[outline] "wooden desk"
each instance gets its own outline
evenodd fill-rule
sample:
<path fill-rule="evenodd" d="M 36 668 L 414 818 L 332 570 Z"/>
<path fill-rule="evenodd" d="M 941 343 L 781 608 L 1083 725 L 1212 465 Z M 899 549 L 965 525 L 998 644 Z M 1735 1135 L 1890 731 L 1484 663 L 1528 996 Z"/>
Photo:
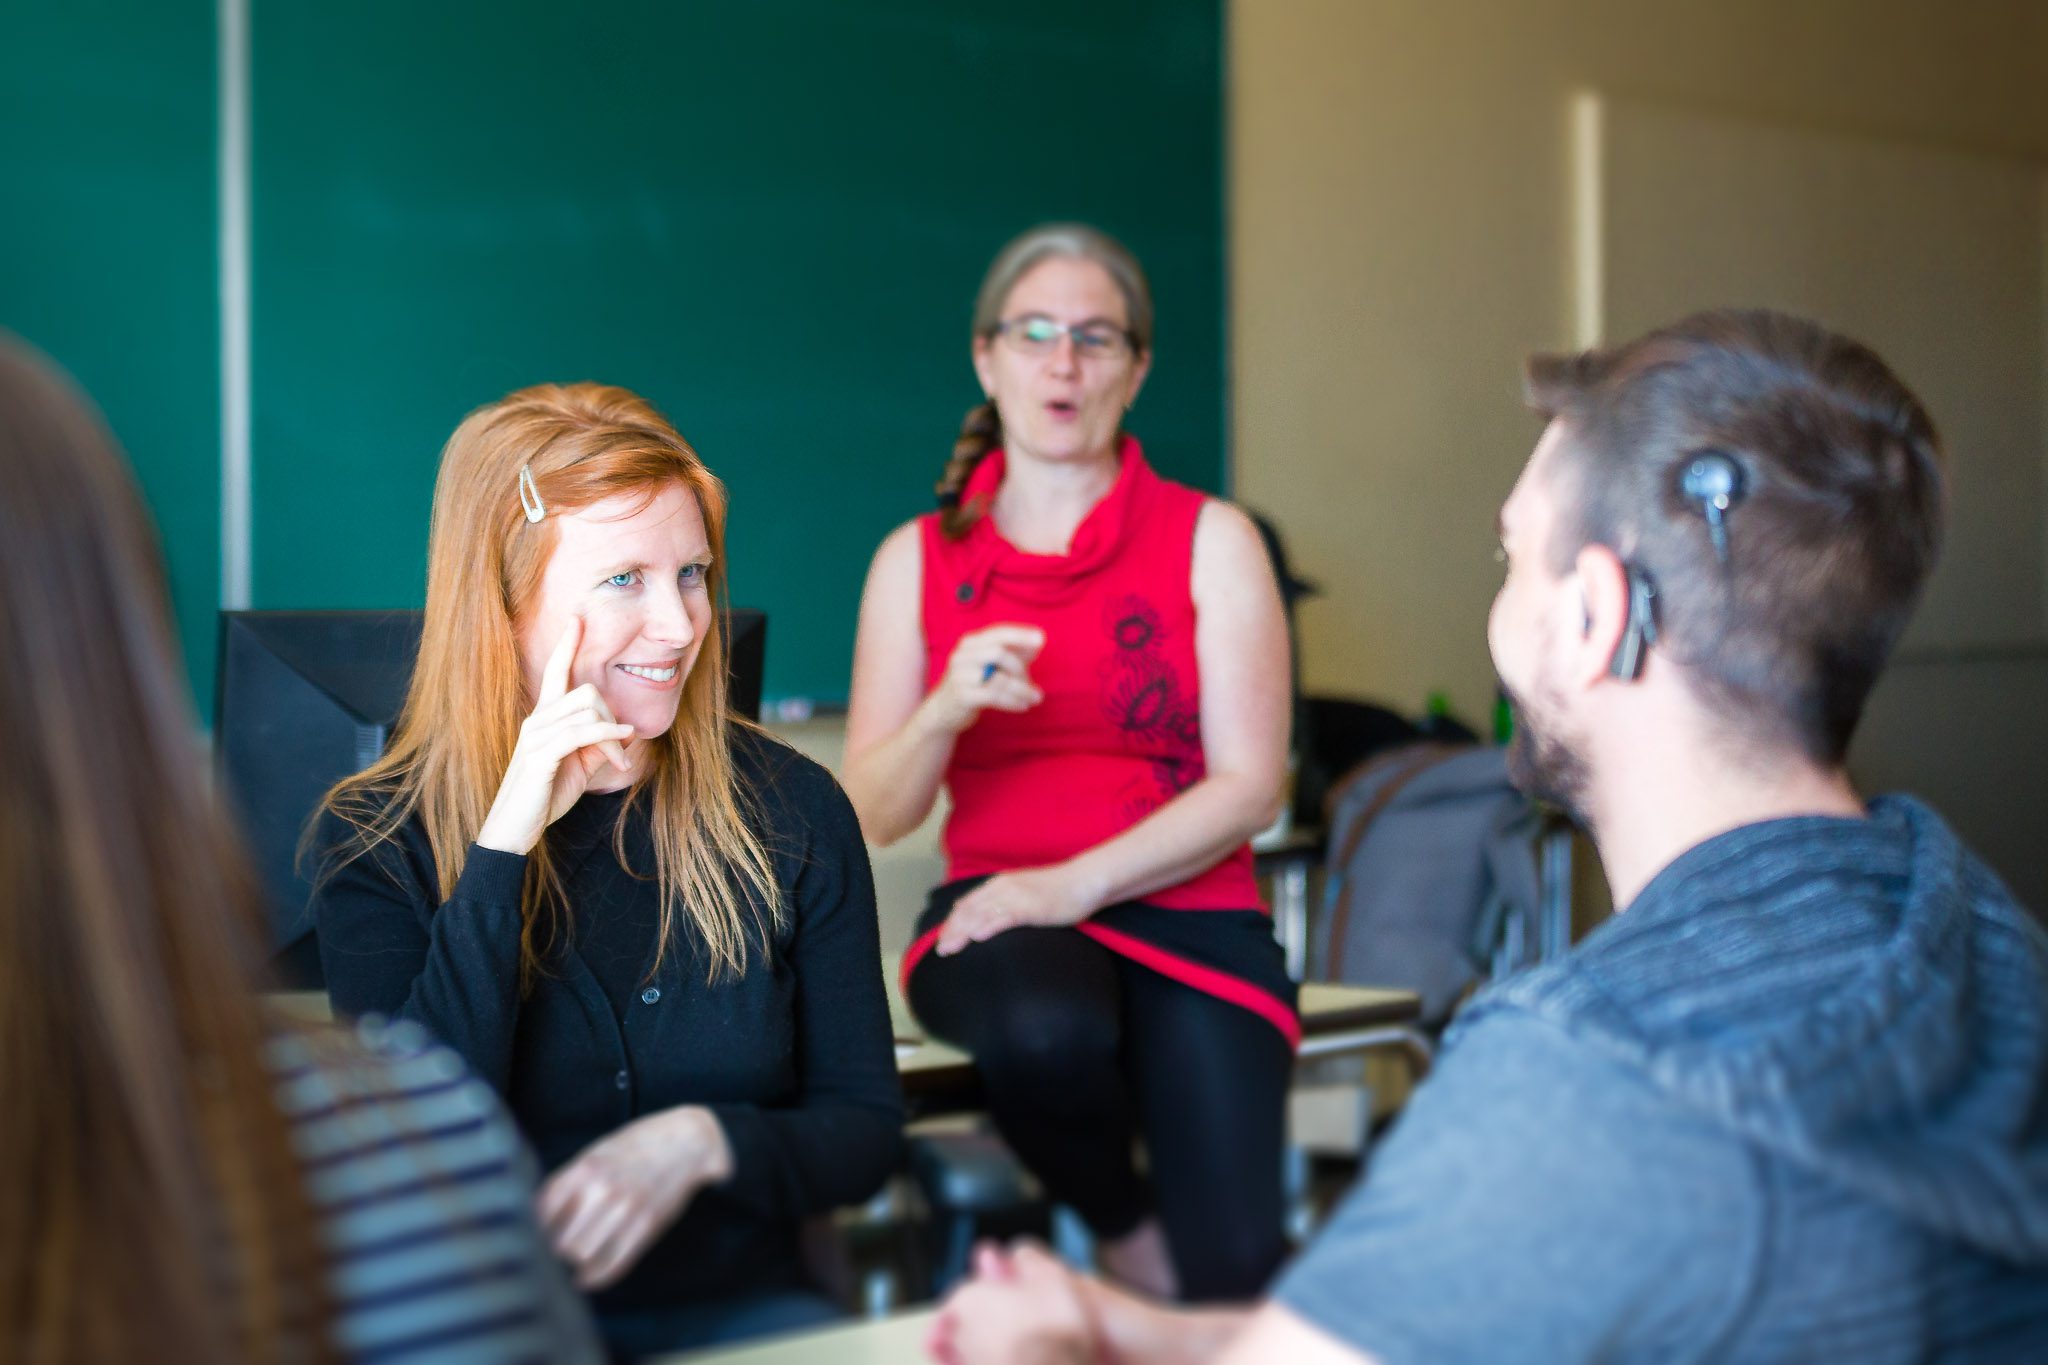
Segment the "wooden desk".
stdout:
<path fill-rule="evenodd" d="M 755 1343 L 650 1358 L 650 1365 L 820 1365 L 899 1365 L 924 1361 L 923 1343 L 936 1309 L 928 1309 L 840 1326 L 790 1334 Z"/>
<path fill-rule="evenodd" d="M 1383 1045 L 1403 1046 L 1417 1062 L 1418 1075 L 1429 1066 L 1430 1052 L 1427 1039 L 1415 1029 L 1421 1002 L 1413 991 L 1315 983 L 1301 986 L 1300 1007 L 1304 1036 L 1299 1056 L 1313 1057 Z M 981 1108 L 979 1077 L 969 1056 L 941 1042 L 927 1038 L 901 996 L 897 959 L 884 963 L 899 1074 L 913 1117 Z M 324 991 L 276 992 L 268 998 L 290 1017 L 315 1023 L 332 1017 Z"/>

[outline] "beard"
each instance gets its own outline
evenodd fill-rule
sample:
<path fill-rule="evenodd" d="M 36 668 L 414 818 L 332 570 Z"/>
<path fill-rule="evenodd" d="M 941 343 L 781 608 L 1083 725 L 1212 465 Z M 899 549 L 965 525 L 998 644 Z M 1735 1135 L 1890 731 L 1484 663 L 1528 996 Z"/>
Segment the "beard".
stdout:
<path fill-rule="evenodd" d="M 1590 774 L 1583 756 L 1560 736 L 1552 720 L 1561 709 L 1557 698 L 1545 694 L 1540 683 L 1534 696 L 1543 698 L 1546 704 L 1535 708 L 1512 688 L 1502 686 L 1513 712 L 1513 732 L 1505 760 L 1510 782 L 1528 798 L 1557 807 L 1582 828 L 1592 830 L 1584 805 Z"/>

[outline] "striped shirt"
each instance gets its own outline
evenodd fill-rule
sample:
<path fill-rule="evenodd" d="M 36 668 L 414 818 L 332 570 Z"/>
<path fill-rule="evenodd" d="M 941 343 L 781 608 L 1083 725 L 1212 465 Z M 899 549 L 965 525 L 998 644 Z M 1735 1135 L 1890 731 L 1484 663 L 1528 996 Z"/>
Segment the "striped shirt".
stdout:
<path fill-rule="evenodd" d="M 346 1358 L 367 1365 L 602 1361 L 584 1305 L 546 1245 L 533 1214 L 534 1164 L 493 1094 L 415 1025 L 367 1020 L 349 1032 L 280 1034 L 269 1046 L 279 1106 L 289 1120 L 329 1259 L 335 1337 Z"/>

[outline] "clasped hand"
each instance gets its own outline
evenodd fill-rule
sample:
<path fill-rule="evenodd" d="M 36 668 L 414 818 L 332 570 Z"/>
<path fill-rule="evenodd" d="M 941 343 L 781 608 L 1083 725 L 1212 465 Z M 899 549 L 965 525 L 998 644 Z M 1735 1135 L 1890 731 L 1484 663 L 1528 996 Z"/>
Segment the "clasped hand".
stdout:
<path fill-rule="evenodd" d="M 722 1126 L 708 1108 L 684 1105 L 645 1116 L 591 1144 L 544 1182 L 537 1199 L 537 1213 L 556 1253 L 571 1265 L 579 1289 L 594 1292 L 615 1283 L 678 1218 L 698 1191 L 730 1175 L 733 1157 Z"/>
<path fill-rule="evenodd" d="M 1087 1365 L 1103 1356 L 1099 1334 L 1078 1277 L 1043 1247 L 1028 1242 L 1006 1249 L 984 1243 L 975 1250 L 972 1279 L 956 1289 L 936 1316 L 925 1342 L 926 1353 L 941 1365 Z"/>

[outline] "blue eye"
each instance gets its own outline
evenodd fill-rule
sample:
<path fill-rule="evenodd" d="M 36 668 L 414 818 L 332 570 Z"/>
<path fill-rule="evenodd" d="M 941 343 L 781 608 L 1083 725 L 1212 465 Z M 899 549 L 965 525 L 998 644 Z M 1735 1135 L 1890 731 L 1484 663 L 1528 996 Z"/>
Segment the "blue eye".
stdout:
<path fill-rule="evenodd" d="M 680 572 L 679 577 L 680 581 L 687 585 L 694 584 L 702 580 L 708 567 L 702 564 L 693 563 L 684 566 Z"/>
<path fill-rule="evenodd" d="M 633 585 L 636 575 L 633 570 L 612 575 L 605 580 L 606 585 L 618 588 L 625 588 Z"/>
<path fill-rule="evenodd" d="M 1108 351 L 1116 347 L 1120 339 L 1118 334 L 1107 329 L 1091 328 L 1079 331 L 1074 334 L 1076 342 L 1082 349 L 1092 352 Z"/>

